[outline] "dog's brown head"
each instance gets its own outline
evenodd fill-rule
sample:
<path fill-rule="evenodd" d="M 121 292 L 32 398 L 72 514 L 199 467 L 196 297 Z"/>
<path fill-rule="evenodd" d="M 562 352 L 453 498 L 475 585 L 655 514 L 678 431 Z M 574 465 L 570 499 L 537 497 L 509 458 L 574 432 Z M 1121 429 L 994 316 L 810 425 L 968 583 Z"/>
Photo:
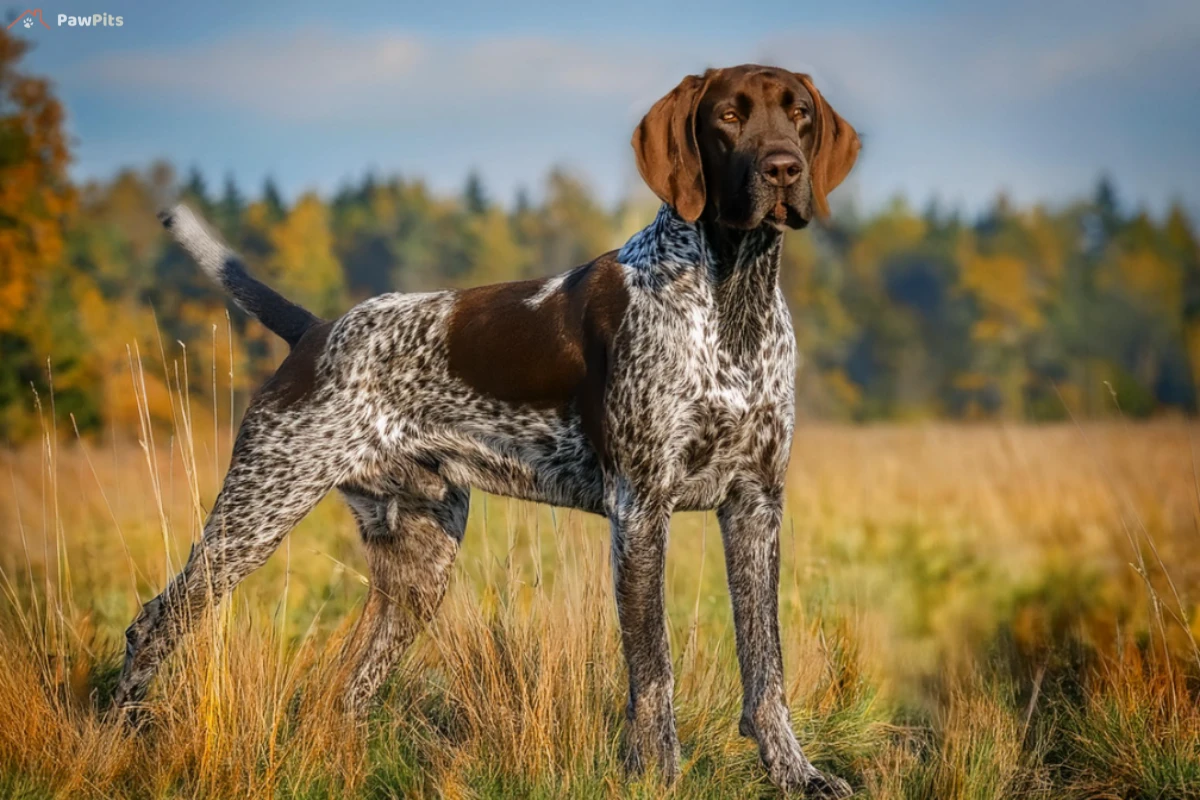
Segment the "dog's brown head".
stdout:
<path fill-rule="evenodd" d="M 752 229 L 764 224 L 802 228 L 815 215 L 828 216 L 827 195 L 848 175 L 861 147 L 855 130 L 829 106 L 807 75 L 756 65 L 743 66 L 710 70 L 702 76 L 689 76 L 655 104 L 636 129 L 632 141 L 640 173 L 651 189 L 688 221 L 705 220 L 739 229 Z"/>

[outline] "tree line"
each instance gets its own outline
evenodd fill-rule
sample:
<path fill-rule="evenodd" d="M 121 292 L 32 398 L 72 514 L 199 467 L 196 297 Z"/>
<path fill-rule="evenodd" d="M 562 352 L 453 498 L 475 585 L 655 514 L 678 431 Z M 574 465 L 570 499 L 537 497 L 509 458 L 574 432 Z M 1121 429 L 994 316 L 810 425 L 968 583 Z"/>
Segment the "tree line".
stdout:
<path fill-rule="evenodd" d="M 420 178 L 367 174 L 328 197 L 306 192 L 288 202 L 270 179 L 251 197 L 231 178 L 212 188 L 196 170 L 182 176 L 163 162 L 78 186 L 69 176 L 70 143 L 50 83 L 18 71 L 24 44 L 0 32 L 0 437 L 12 444 L 37 433 L 52 398 L 57 419 L 72 417 L 82 432 L 133 429 L 147 408 L 151 419 L 172 419 L 172 389 L 193 397 L 193 414 L 228 415 L 230 373 L 236 408 L 283 356 L 280 343 L 237 311 L 226 316 L 226 300 L 158 227 L 155 211 L 181 197 L 207 216 L 260 277 L 320 315 L 333 317 L 370 294 L 473 285 L 556 273 L 618 246 L 652 217 L 656 204 L 635 199 L 607 208 L 580 177 L 560 168 L 549 172 L 535 202 L 522 192 L 510 203 L 496 203 L 475 174 L 458 194 L 435 193 Z M 798 373 L 798 403 L 802 416 L 850 420 L 945 418 L 1047 420 L 1122 412 L 1129 416 L 1195 412 L 1200 371 L 1200 251 L 1192 221 L 1178 202 L 1160 217 L 1122 206 L 1111 182 L 1101 179 L 1094 190 L 1069 205 L 1018 208 L 1000 195 L 985 213 L 969 216 L 931 204 L 919 211 L 900 199 L 870 213 L 843 204 L 829 224 L 786 237 L 781 274 L 803 360 Z"/>

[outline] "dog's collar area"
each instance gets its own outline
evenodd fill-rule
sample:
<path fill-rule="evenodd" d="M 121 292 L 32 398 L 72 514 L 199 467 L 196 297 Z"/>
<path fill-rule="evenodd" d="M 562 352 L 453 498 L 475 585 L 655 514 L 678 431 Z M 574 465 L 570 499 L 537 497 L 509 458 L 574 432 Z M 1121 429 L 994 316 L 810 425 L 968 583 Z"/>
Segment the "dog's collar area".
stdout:
<path fill-rule="evenodd" d="M 701 268 L 717 282 L 735 270 L 753 269 L 763 263 L 777 261 L 783 233 L 764 225 L 753 230 L 742 232 L 729 247 L 722 247 L 720 241 L 713 241 L 712 231 L 706 231 L 704 223 L 688 223 L 669 204 L 663 203 L 651 224 L 632 236 L 618 252 L 618 261 L 627 266 L 665 280 L 671 280 L 692 269 Z"/>
<path fill-rule="evenodd" d="M 621 263 L 634 269 L 674 271 L 707 263 L 711 257 L 709 247 L 698 224 L 686 222 L 669 204 L 663 203 L 650 225 L 632 236 L 618 252 L 618 259 Z"/>

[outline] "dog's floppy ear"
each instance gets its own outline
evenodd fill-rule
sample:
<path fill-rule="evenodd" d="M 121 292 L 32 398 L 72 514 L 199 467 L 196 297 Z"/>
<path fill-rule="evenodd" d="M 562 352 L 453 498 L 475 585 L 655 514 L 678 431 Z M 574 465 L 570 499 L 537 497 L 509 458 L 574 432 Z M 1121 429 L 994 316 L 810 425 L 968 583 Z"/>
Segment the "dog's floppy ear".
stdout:
<path fill-rule="evenodd" d="M 674 89 L 654 105 L 635 130 L 632 140 L 639 172 L 651 190 L 661 199 L 670 205 L 688 222 L 695 222 L 703 212 L 706 201 L 706 188 L 695 128 L 695 111 L 713 75 L 711 70 L 703 76 L 689 75 Z"/>
<path fill-rule="evenodd" d="M 856 160 L 861 145 L 857 134 L 853 127 L 834 111 L 817 89 L 809 75 L 797 73 L 796 76 L 814 98 L 814 144 L 810 167 L 813 197 L 817 213 L 822 219 L 829 216 L 828 194 L 841 183 L 851 170 Z"/>

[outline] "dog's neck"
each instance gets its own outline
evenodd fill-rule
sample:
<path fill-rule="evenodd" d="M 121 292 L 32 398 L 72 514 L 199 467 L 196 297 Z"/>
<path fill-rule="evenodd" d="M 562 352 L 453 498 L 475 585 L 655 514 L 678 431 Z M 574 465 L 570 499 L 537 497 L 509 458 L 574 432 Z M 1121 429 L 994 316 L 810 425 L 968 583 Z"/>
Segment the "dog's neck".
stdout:
<path fill-rule="evenodd" d="M 781 255 L 782 233 L 766 226 L 747 231 L 736 230 L 710 222 L 688 223 L 668 205 L 664 204 L 651 224 L 630 238 L 618 253 L 618 261 L 640 271 L 648 282 L 663 289 L 688 275 L 697 276 L 710 287 L 717 315 L 719 338 L 723 348 L 736 357 L 751 356 L 756 352 L 776 309 L 777 285 Z"/>

